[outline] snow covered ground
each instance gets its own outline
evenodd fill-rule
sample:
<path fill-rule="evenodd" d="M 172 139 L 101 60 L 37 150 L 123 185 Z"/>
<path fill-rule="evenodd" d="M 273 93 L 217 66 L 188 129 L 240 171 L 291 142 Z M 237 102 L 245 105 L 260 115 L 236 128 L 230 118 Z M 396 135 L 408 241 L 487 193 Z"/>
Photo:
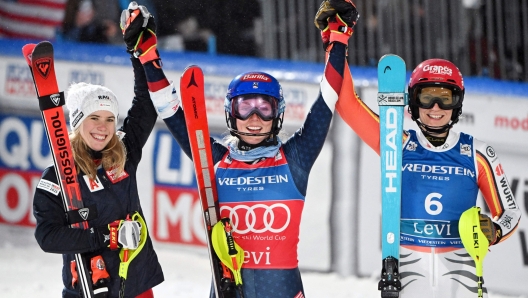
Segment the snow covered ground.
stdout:
<path fill-rule="evenodd" d="M 26 297 L 39 298 L 60 297 L 62 285 L 61 280 L 61 269 L 62 261 L 60 255 L 48 254 L 40 250 L 33 237 L 33 229 L 0 225 L 0 298 L 19 298 Z M 209 263 L 205 251 L 187 250 L 176 250 L 173 246 L 156 245 L 156 249 L 165 274 L 165 282 L 154 288 L 155 297 L 188 298 L 203 298 L 208 297 L 210 281 Z M 380 297 L 377 287 L 377 280 L 367 278 L 341 277 L 334 274 L 303 272 L 303 281 L 305 288 L 306 296 L 310 298 L 369 298 Z M 513 296 L 506 296 L 490 293 L 489 298 L 513 298 Z"/>

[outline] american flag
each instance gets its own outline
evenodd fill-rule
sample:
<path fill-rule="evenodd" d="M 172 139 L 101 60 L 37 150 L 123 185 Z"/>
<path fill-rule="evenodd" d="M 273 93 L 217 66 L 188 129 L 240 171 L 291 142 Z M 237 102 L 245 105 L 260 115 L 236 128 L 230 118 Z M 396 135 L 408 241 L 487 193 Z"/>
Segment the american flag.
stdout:
<path fill-rule="evenodd" d="M 56 32 L 62 25 L 64 17 L 66 4 L 67 0 L 0 0 L 0 37 L 26 38 L 30 39 L 51 40 L 55 38 Z"/>

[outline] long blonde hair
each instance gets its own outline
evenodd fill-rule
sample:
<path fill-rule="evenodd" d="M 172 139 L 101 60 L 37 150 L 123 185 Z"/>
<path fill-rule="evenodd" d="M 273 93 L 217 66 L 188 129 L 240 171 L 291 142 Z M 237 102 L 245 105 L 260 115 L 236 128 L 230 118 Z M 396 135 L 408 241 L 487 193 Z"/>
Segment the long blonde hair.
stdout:
<path fill-rule="evenodd" d="M 69 134 L 74 160 L 77 168 L 77 172 L 83 172 L 90 178 L 95 180 L 98 166 L 94 161 L 90 153 L 91 150 L 82 137 L 80 133 L 80 126 Z M 102 150 L 102 160 L 101 164 L 105 170 L 113 170 L 115 177 L 119 177 L 124 170 L 126 159 L 126 149 L 123 143 L 117 134 L 113 134 L 111 139 L 106 148 Z"/>

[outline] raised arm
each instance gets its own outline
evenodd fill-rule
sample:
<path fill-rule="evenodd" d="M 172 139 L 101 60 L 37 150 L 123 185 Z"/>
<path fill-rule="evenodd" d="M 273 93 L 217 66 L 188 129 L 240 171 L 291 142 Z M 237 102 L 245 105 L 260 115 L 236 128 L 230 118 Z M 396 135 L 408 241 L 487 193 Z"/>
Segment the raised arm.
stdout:
<path fill-rule="evenodd" d="M 171 86 L 165 76 L 161 67 L 161 60 L 157 51 L 156 25 L 154 19 L 145 6 L 135 6 L 123 11 L 121 18 L 121 26 L 125 43 L 127 47 L 127 51 L 133 56 L 131 58 L 134 69 L 134 90 L 135 96 L 132 102 L 132 106 L 128 112 L 121 129 L 125 134 L 123 141 L 127 147 L 127 158 L 137 164 L 141 158 L 141 150 L 137 149 L 143 147 L 148 139 L 157 119 L 157 111 L 154 107 L 150 98 L 150 93 L 155 93 L 163 89 L 170 89 Z"/>

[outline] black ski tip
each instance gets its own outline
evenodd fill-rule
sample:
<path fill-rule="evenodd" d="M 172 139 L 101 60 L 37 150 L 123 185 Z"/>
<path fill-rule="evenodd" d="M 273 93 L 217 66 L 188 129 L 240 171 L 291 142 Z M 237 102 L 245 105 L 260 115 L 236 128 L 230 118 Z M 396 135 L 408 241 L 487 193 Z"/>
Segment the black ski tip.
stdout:
<path fill-rule="evenodd" d="M 36 45 L 33 51 L 33 58 L 35 58 L 43 56 L 53 56 L 53 45 L 48 41 L 42 41 Z"/>

